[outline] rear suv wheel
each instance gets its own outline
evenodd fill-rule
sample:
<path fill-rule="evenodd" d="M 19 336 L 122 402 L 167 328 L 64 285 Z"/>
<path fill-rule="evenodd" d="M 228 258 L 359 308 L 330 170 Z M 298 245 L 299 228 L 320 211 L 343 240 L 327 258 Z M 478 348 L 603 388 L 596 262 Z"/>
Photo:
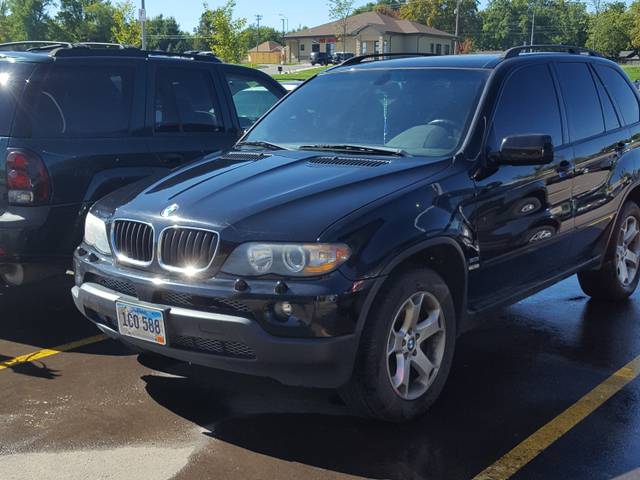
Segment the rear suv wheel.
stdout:
<path fill-rule="evenodd" d="M 420 415 L 430 407 L 442 391 L 452 363 L 456 334 L 455 310 L 448 287 L 438 274 L 430 270 L 415 270 L 393 275 L 379 293 L 362 335 L 358 356 L 351 381 L 341 391 L 346 402 L 357 413 L 387 421 L 402 422 Z"/>
<path fill-rule="evenodd" d="M 640 208 L 634 201 L 627 201 L 623 207 L 617 219 L 607 252 L 605 262 L 600 269 L 580 272 L 578 277 L 582 290 L 588 295 L 595 299 L 602 300 L 621 300 L 630 296 L 636 290 L 640 277 Z"/>

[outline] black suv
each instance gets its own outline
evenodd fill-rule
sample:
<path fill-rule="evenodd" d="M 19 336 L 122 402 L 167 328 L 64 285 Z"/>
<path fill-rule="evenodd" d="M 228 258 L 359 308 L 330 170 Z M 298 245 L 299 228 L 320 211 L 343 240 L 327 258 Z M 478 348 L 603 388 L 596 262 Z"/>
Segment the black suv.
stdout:
<path fill-rule="evenodd" d="M 311 52 L 310 55 L 310 63 L 314 66 L 318 64 L 323 65 L 328 65 L 330 62 L 330 58 L 327 54 L 326 52 L 321 52 L 317 51 L 319 52 Z"/>
<path fill-rule="evenodd" d="M 340 64 L 347 60 L 352 59 L 355 55 L 355 54 L 347 52 L 335 52 L 331 57 L 331 63 L 336 64 Z"/>
<path fill-rule="evenodd" d="M 105 333 L 143 350 L 217 368 L 272 377 L 287 384 L 340 388 L 348 403 L 367 415 L 399 422 L 423 413 L 440 394 L 451 366 L 457 336 L 479 315 L 519 300 L 577 273 L 584 292 L 597 299 L 625 300 L 638 285 L 640 244 L 640 97 L 618 66 L 594 53 L 571 48 L 550 53 L 527 46 L 503 54 L 412 58 L 355 58 L 314 78 L 287 96 L 249 131 L 230 154 L 211 157 L 158 181 L 119 190 L 96 204 L 88 217 L 85 241 L 76 251 L 74 299 L 78 308 Z"/>
<path fill-rule="evenodd" d="M 91 204 L 114 189 L 153 174 L 161 174 L 212 152 L 228 150 L 249 126 L 287 92 L 278 83 L 263 73 L 251 69 L 223 64 L 213 56 L 167 54 L 120 48 L 90 48 L 86 45 L 73 45 L 41 42 L 31 46 L 30 52 L 2 51 L 0 58 L 0 281 L 17 284 L 70 268 L 73 251 L 81 239 L 85 212 Z M 0 48 L 19 48 L 25 44 L 9 44 Z"/>

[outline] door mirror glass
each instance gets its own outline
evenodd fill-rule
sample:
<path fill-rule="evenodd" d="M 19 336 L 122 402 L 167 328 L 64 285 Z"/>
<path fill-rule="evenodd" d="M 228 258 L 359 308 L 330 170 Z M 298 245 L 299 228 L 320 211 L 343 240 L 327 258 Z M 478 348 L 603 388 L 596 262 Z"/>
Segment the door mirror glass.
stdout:
<path fill-rule="evenodd" d="M 504 138 L 501 144 L 500 152 L 495 156 L 498 164 L 507 165 L 543 165 L 551 163 L 554 157 L 554 149 L 551 136 L 547 135 L 514 135 Z"/>

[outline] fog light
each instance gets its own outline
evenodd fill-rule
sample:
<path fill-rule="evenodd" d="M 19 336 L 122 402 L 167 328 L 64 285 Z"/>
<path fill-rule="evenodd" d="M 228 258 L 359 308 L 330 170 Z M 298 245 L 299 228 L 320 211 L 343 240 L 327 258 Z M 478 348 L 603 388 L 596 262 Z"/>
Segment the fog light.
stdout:
<path fill-rule="evenodd" d="M 290 317 L 293 313 L 293 308 L 290 302 L 280 302 L 275 305 L 275 310 L 277 315 L 281 317 Z"/>

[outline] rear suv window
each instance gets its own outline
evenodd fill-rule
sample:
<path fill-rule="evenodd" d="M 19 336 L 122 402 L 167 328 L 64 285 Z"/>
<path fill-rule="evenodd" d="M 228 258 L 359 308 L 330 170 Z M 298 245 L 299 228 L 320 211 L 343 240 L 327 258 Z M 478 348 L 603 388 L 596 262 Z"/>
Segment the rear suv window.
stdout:
<path fill-rule="evenodd" d="M 9 63 L 3 62 L 0 67 L 0 136 L 9 136 L 14 116 L 16 107 L 34 67 L 30 64 Z"/>
<path fill-rule="evenodd" d="M 135 73 L 133 68 L 124 66 L 76 65 L 53 65 L 34 94 L 34 110 L 24 127 L 26 136 L 43 138 L 60 137 L 108 137 L 128 134 L 131 114 Z"/>
<path fill-rule="evenodd" d="M 596 65 L 595 69 L 602 80 L 609 93 L 611 94 L 621 113 L 625 124 L 627 125 L 640 122 L 640 111 L 637 96 L 628 83 L 619 72 L 609 67 Z"/>

